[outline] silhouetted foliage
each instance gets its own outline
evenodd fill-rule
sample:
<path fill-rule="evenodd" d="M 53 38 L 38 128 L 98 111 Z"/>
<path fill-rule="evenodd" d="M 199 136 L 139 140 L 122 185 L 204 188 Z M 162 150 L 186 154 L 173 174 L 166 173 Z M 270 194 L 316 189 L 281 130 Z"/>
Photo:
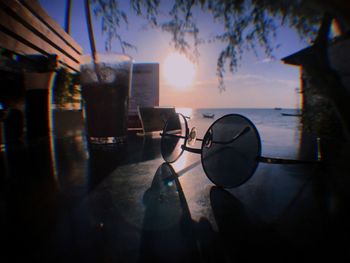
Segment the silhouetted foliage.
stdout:
<path fill-rule="evenodd" d="M 81 101 L 75 101 L 75 95 L 80 94 L 80 90 L 78 89 L 79 85 L 79 74 L 77 73 L 72 73 L 67 70 L 67 69 L 62 67 L 57 71 L 54 86 L 54 91 L 53 102 L 58 106 L 63 107 L 67 103 L 76 103 Z"/>
<path fill-rule="evenodd" d="M 150 27 L 158 28 L 171 35 L 171 43 L 176 49 L 194 59 L 199 55 L 198 46 L 204 42 L 222 42 L 224 46 L 217 59 L 217 73 L 219 80 L 219 88 L 224 89 L 223 77 L 227 66 L 230 72 L 234 72 L 242 55 L 245 50 L 257 51 L 257 45 L 262 47 L 267 55 L 271 57 L 274 49 L 279 45 L 275 43 L 276 30 L 281 26 L 288 26 L 296 29 L 300 36 L 311 40 L 315 37 L 323 15 L 326 11 L 335 16 L 347 16 L 348 4 L 342 0 L 260 0 L 234 0 L 230 1 L 214 0 L 178 0 L 161 2 L 160 0 L 130 0 L 130 8 L 139 16 L 144 18 Z M 107 35 L 105 48 L 110 51 L 113 38 L 118 41 L 123 52 L 128 48 L 135 48 L 132 44 L 125 41 L 118 31 L 120 27 L 128 24 L 127 12 L 121 8 L 121 3 L 117 0 L 93 0 L 95 15 L 101 19 L 103 32 Z M 201 37 L 197 18 L 204 13 L 209 14 L 215 23 L 222 25 L 222 29 L 213 37 L 204 41 Z"/>

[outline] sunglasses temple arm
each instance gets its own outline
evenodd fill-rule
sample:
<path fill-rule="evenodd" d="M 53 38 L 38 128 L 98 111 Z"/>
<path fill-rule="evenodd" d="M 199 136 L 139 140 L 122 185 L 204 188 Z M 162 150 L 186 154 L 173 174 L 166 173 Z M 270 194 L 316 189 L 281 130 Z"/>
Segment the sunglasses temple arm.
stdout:
<path fill-rule="evenodd" d="M 179 138 L 186 139 L 186 137 L 185 136 L 181 136 L 167 133 L 163 134 L 165 133 L 160 133 L 160 136 L 166 136 L 170 137 Z"/>
<path fill-rule="evenodd" d="M 246 127 L 243 129 L 230 140 L 228 141 L 212 141 L 212 143 L 219 144 L 229 144 L 236 140 L 243 135 L 248 132 L 249 132 L 250 128 L 248 125 L 247 127 Z"/>
<path fill-rule="evenodd" d="M 260 156 L 256 158 L 258 161 L 263 163 L 280 164 L 314 164 L 322 162 L 319 160 L 298 160 L 290 159 L 276 158 Z"/>
<path fill-rule="evenodd" d="M 196 148 L 191 148 L 184 145 L 182 145 L 181 148 L 186 151 L 197 154 L 201 154 L 202 153 L 202 149 Z"/>

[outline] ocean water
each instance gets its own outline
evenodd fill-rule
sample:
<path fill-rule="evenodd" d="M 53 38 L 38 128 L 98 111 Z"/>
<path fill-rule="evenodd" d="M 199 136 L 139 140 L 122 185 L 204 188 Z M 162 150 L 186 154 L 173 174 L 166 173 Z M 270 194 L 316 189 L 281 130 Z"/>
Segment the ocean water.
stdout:
<path fill-rule="evenodd" d="M 299 158 L 300 151 L 301 129 L 300 118 L 295 116 L 283 116 L 282 113 L 286 113 L 290 114 L 299 112 L 295 109 L 265 109 L 243 108 L 212 108 L 208 109 L 202 108 L 197 109 L 183 108 L 177 108 L 176 111 L 182 113 L 186 116 L 190 117 L 189 124 L 189 128 L 196 127 L 198 137 L 203 137 L 207 130 L 214 121 L 227 114 L 239 114 L 245 116 L 253 122 L 259 132 L 262 148 L 262 155 L 270 157 L 292 158 L 294 159 Z M 215 114 L 214 118 L 204 118 L 202 114 Z"/>

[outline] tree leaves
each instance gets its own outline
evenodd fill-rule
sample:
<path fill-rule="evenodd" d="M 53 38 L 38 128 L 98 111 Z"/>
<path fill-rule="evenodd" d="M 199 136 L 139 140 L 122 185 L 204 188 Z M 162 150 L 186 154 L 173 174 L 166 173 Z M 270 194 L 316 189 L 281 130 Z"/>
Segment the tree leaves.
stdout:
<path fill-rule="evenodd" d="M 198 47 L 203 42 L 222 42 L 225 46 L 217 59 L 217 73 L 220 90 L 224 90 L 224 75 L 226 66 L 232 74 L 236 69 L 244 51 L 249 49 L 257 53 L 257 46 L 261 46 L 268 57 L 273 57 L 273 50 L 279 45 L 274 42 L 277 30 L 280 24 L 295 28 L 301 37 L 315 37 L 322 15 L 319 9 L 315 7 L 318 2 L 317 0 L 234 0 L 230 1 L 214 0 L 178 0 L 161 2 L 160 0 L 130 0 L 130 8 L 139 16 L 144 18 L 150 26 L 158 28 L 171 35 L 171 44 L 179 51 L 185 54 L 192 60 L 196 60 L 199 55 Z M 124 39 L 119 33 L 119 27 L 128 25 L 128 17 L 126 12 L 122 10 L 118 0 L 94 0 L 95 9 L 95 15 L 101 18 L 102 31 L 107 34 L 106 50 L 110 50 L 113 38 L 117 40 L 123 52 L 128 48 L 135 48 L 135 46 L 123 40 Z M 213 22 L 217 22 L 223 26 L 223 30 L 219 32 L 212 38 L 204 41 L 200 34 L 200 30 L 196 19 L 201 13 L 211 14 Z M 167 10 L 165 19 L 163 13 L 163 9 Z"/>
<path fill-rule="evenodd" d="M 110 51 L 112 47 L 112 42 L 115 38 L 118 42 L 124 54 L 127 48 L 137 48 L 133 45 L 123 40 L 123 37 L 119 33 L 119 28 L 124 25 L 124 26 L 128 26 L 128 17 L 124 10 L 121 9 L 118 0 L 93 0 L 94 7 L 94 13 L 97 18 L 101 18 L 101 22 L 102 32 L 106 33 L 107 37 L 105 43 L 105 50 Z"/>

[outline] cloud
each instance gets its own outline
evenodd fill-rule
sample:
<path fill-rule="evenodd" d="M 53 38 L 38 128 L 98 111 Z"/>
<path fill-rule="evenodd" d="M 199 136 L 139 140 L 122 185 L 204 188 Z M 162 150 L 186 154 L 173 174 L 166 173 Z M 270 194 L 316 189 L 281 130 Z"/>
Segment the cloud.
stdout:
<path fill-rule="evenodd" d="M 241 85 L 243 87 L 250 86 L 254 85 L 254 87 L 258 88 L 260 87 L 262 88 L 269 87 L 286 86 L 291 87 L 289 86 L 297 87 L 300 85 L 299 80 L 282 79 L 278 78 L 272 78 L 266 77 L 262 75 L 252 74 L 234 74 L 230 76 L 224 79 L 224 80 L 228 90 L 232 85 L 235 86 Z M 196 87 L 208 87 L 208 86 L 212 87 L 218 85 L 218 79 L 215 77 L 205 80 L 196 81 L 194 85 Z"/>
<path fill-rule="evenodd" d="M 263 59 L 256 61 L 255 64 L 262 64 L 267 63 L 274 62 L 277 60 L 273 58 L 263 58 Z"/>

